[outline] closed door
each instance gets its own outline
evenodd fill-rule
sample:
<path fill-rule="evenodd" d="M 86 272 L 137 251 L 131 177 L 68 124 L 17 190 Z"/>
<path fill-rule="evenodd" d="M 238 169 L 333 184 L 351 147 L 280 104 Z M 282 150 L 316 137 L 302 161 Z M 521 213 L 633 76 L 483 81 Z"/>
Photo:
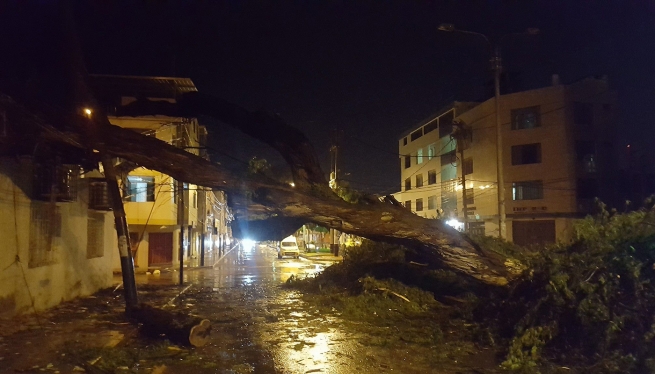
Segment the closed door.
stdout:
<path fill-rule="evenodd" d="M 555 224 L 555 220 L 534 220 L 530 221 L 512 221 L 513 239 L 514 243 L 523 246 L 548 244 L 556 242 Z"/>
<path fill-rule="evenodd" d="M 173 245 L 173 233 L 149 233 L 149 265 L 158 264 L 168 264 L 172 263 Z"/>

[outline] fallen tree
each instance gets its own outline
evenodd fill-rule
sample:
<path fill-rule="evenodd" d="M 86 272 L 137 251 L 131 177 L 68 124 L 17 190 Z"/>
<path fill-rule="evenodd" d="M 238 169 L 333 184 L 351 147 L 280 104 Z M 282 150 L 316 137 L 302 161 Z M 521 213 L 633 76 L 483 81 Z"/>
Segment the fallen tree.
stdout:
<path fill-rule="evenodd" d="M 23 106 L 6 96 L 1 96 L 0 102 L 12 120 L 21 126 L 35 128 L 40 139 L 81 149 L 93 149 L 82 129 L 95 128 L 106 152 L 115 157 L 124 158 L 137 165 L 162 172 L 180 180 L 227 192 L 233 200 L 244 201 L 244 205 L 256 212 L 257 221 L 251 222 L 254 227 L 266 225 L 273 221 L 279 232 L 294 231 L 303 220 L 374 240 L 400 244 L 413 249 L 428 262 L 445 267 L 489 285 L 503 286 L 520 273 L 521 268 L 513 261 L 498 253 L 481 248 L 474 241 L 438 220 L 431 220 L 417 216 L 390 197 L 361 199 L 356 203 L 347 202 L 332 192 L 326 182 L 310 143 L 301 132 L 284 123 L 281 119 L 258 112 L 250 112 L 222 100 L 200 95 L 191 95 L 182 99 L 179 105 L 142 101 L 129 108 L 132 114 L 208 115 L 234 126 L 245 133 L 270 145 L 279 152 L 289 164 L 294 179 L 295 187 L 259 174 L 248 173 L 247 169 L 237 169 L 211 162 L 152 137 L 148 137 L 113 125 L 95 126 L 88 124 L 96 120 L 79 115 Z M 238 219 L 247 221 L 248 212 Z"/>

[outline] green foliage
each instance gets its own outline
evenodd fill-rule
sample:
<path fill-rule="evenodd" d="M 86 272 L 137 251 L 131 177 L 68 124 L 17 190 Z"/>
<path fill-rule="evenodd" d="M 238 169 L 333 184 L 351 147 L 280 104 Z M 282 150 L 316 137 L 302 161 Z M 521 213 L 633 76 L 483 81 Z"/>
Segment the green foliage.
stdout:
<path fill-rule="evenodd" d="M 560 364 L 600 373 L 641 373 L 652 367 L 655 351 L 652 341 L 654 336 L 655 288 L 655 215 L 652 209 L 620 214 L 609 212 L 602 207 L 600 214 L 595 217 L 588 217 L 575 226 L 572 245 L 561 245 L 530 255 L 531 270 L 514 289 L 499 311 L 499 332 L 507 331 L 508 326 L 514 326 L 508 356 L 503 366 L 510 369 L 523 370 L 536 367 L 547 355 Z"/>

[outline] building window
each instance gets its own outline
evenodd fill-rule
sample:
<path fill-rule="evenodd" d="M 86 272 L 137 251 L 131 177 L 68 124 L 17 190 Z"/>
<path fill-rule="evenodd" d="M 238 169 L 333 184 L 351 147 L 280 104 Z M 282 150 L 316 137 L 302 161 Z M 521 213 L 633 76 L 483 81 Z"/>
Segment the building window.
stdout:
<path fill-rule="evenodd" d="M 439 137 L 441 138 L 445 136 L 450 135 L 452 134 L 454 115 L 454 111 L 452 110 L 447 113 L 439 117 Z"/>
<path fill-rule="evenodd" d="M 111 210 L 110 199 L 108 192 L 107 183 L 104 179 L 97 178 L 93 178 L 89 180 L 89 195 L 88 208 L 96 210 Z"/>
<path fill-rule="evenodd" d="M 465 176 L 473 173 L 473 162 L 472 158 L 465 158 L 462 165 L 462 170 Z"/>
<path fill-rule="evenodd" d="M 512 130 L 529 129 L 536 128 L 541 126 L 540 119 L 540 106 L 535 106 L 529 107 L 511 110 L 512 124 Z"/>
<path fill-rule="evenodd" d="M 423 211 L 423 199 L 421 198 L 417 198 L 416 201 L 416 211 Z"/>
<path fill-rule="evenodd" d="M 104 213 L 90 212 L 89 211 L 87 221 L 87 259 L 102 257 L 104 256 Z"/>
<path fill-rule="evenodd" d="M 428 171 L 428 185 L 431 185 L 436 184 L 437 179 L 437 175 L 436 170 L 432 170 Z"/>
<path fill-rule="evenodd" d="M 405 201 L 405 204 L 404 204 L 407 209 L 409 210 L 413 209 L 412 208 L 411 200 L 409 200 Z"/>
<path fill-rule="evenodd" d="M 430 160 L 436 156 L 436 144 L 433 143 L 428 146 L 428 156 L 427 154 L 428 160 Z"/>
<path fill-rule="evenodd" d="M 405 155 L 404 158 L 404 164 L 405 168 L 409 168 L 411 165 L 411 156 L 409 155 Z"/>
<path fill-rule="evenodd" d="M 429 196 L 428 199 L 428 210 L 435 210 L 436 208 L 436 196 Z"/>
<path fill-rule="evenodd" d="M 423 176 L 422 174 L 418 174 L 417 176 L 416 174 L 416 187 L 419 188 L 423 186 Z"/>
<path fill-rule="evenodd" d="M 125 191 L 124 200 L 130 202 L 148 202 L 155 201 L 155 194 L 154 177 L 128 176 Z"/>
<path fill-rule="evenodd" d="M 528 144 L 513 146 L 511 147 L 512 165 L 519 165 L 541 163 L 542 160 L 541 155 L 541 143 L 534 143 L 532 144 Z"/>
<path fill-rule="evenodd" d="M 586 103 L 574 102 L 574 123 L 580 125 L 593 125 L 593 105 L 590 103 Z"/>
<path fill-rule="evenodd" d="M 474 204 L 475 203 L 474 198 L 474 189 L 472 188 L 466 188 L 465 191 L 466 204 L 469 205 L 469 206 Z"/>
<path fill-rule="evenodd" d="M 436 119 L 432 121 L 424 126 L 424 134 L 428 134 L 428 133 L 433 131 L 437 129 L 438 127 L 438 119 Z"/>
<path fill-rule="evenodd" d="M 410 134 L 410 137 L 411 141 L 414 141 L 421 137 L 423 134 L 423 129 L 421 128 L 417 130 Z"/>
<path fill-rule="evenodd" d="M 404 137 L 403 140 L 403 145 L 407 145 L 408 141 L 407 143 L 407 137 Z"/>
<path fill-rule="evenodd" d="M 423 162 L 423 150 L 421 147 L 417 152 L 417 164 L 422 164 Z"/>
<path fill-rule="evenodd" d="M 406 190 L 411 190 L 411 178 L 407 178 L 406 180 L 405 178 L 405 190 L 408 191 Z"/>
<path fill-rule="evenodd" d="M 48 201 L 68 202 L 77 201 L 78 185 L 80 171 L 80 167 L 76 165 L 42 165 L 36 164 L 34 167 L 33 198 L 37 200 Z"/>
<path fill-rule="evenodd" d="M 512 186 L 512 199 L 516 201 L 517 200 L 534 200 L 543 199 L 543 181 L 539 180 L 532 181 L 514 182 Z"/>
<path fill-rule="evenodd" d="M 598 180 L 589 178 L 591 179 L 578 179 L 577 182 L 576 194 L 578 199 L 592 199 L 598 196 Z"/>
<path fill-rule="evenodd" d="M 30 210 L 29 257 L 28 266 L 31 268 L 38 267 L 57 263 L 61 237 L 61 216 L 59 208 L 55 204 L 33 201 Z"/>
<path fill-rule="evenodd" d="M 455 163 L 457 158 L 456 159 L 456 155 L 455 150 L 453 150 L 440 156 L 441 158 L 441 165 L 443 166 Z"/>

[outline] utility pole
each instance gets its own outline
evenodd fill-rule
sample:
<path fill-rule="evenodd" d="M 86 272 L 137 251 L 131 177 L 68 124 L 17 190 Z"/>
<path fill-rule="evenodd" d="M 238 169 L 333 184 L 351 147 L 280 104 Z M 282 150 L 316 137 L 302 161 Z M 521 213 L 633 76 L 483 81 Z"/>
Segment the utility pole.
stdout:
<path fill-rule="evenodd" d="M 338 164 L 339 134 L 338 130 L 333 130 L 333 135 L 332 146 L 330 147 L 331 163 L 330 181 L 329 182 L 330 186 L 334 191 L 338 193 Z M 331 251 L 335 256 L 339 256 L 339 246 L 337 238 L 337 230 L 330 228 L 331 240 Z"/>
<path fill-rule="evenodd" d="M 502 69 L 502 62 L 500 52 L 500 45 L 502 40 L 507 37 L 525 35 L 536 35 L 540 32 L 538 28 L 529 28 L 524 32 L 507 34 L 497 39 L 497 42 L 493 44 L 486 35 L 476 32 L 458 29 L 452 24 L 444 23 L 437 28 L 441 31 L 448 32 L 454 32 L 471 35 L 483 38 L 488 46 L 492 56 L 491 58 L 492 68 L 494 72 L 495 96 L 496 143 L 497 151 L 497 171 L 498 193 L 498 211 L 499 233 L 499 238 L 506 238 L 506 232 L 505 192 L 504 186 L 503 163 L 502 136 L 500 114 L 500 76 Z"/>
<path fill-rule="evenodd" d="M 492 67 L 494 71 L 495 99 L 496 142 L 497 158 L 498 206 L 499 234 L 499 238 L 506 238 L 506 223 L 505 196 L 503 162 L 502 130 L 500 112 L 500 76 L 502 69 L 502 62 L 500 54 L 500 48 L 497 44 L 494 49 L 494 55 L 492 59 Z"/>
<path fill-rule="evenodd" d="M 179 274 L 179 284 L 183 286 L 184 280 L 183 274 L 184 270 L 184 234 L 185 230 L 184 225 L 184 216 L 185 218 L 184 209 L 185 209 L 184 202 L 184 196 L 183 191 L 184 185 L 182 181 L 178 180 L 176 185 L 177 191 L 177 218 L 179 229 L 179 267 L 180 265 Z"/>
<path fill-rule="evenodd" d="M 118 174 L 115 169 L 113 160 L 104 150 L 104 145 L 96 139 L 94 141 L 100 152 L 101 160 L 102 165 L 114 218 L 117 237 L 120 260 L 125 302 L 127 310 L 138 307 L 138 299 L 135 279 L 134 264 L 131 249 L 128 224 L 118 181 Z M 85 107 L 84 112 L 87 117 L 92 120 L 93 110 Z M 91 121 L 89 123 L 91 127 L 97 126 Z M 95 137 L 95 132 L 91 131 L 91 136 Z"/>
<path fill-rule="evenodd" d="M 467 146 L 466 142 L 468 135 L 465 130 L 463 122 L 457 121 L 455 124 L 456 128 L 455 135 L 460 156 L 461 173 L 462 185 L 462 206 L 463 214 L 464 232 L 468 232 L 468 208 L 467 204 L 466 183 L 466 173 L 464 165 L 465 165 L 464 150 Z"/>

